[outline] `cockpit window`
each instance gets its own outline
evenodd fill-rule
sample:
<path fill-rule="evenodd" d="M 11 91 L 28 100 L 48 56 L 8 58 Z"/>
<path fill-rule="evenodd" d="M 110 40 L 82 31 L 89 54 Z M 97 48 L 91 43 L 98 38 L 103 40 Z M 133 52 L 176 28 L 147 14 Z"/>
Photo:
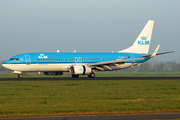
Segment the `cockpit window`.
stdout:
<path fill-rule="evenodd" d="M 20 59 L 18 58 L 11 58 L 8 60 L 14 60 L 15 61 Z"/>

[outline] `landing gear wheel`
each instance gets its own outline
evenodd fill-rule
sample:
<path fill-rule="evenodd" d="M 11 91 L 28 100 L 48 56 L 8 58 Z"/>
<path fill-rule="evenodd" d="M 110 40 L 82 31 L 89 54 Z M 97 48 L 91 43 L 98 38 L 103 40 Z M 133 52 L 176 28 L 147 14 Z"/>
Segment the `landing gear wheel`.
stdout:
<path fill-rule="evenodd" d="M 18 78 L 22 78 L 22 74 L 18 74 Z"/>
<path fill-rule="evenodd" d="M 87 76 L 90 78 L 94 78 L 95 77 L 95 73 L 91 73 L 91 74 Z"/>
<path fill-rule="evenodd" d="M 78 75 L 72 75 L 72 78 L 78 78 L 80 76 Z"/>

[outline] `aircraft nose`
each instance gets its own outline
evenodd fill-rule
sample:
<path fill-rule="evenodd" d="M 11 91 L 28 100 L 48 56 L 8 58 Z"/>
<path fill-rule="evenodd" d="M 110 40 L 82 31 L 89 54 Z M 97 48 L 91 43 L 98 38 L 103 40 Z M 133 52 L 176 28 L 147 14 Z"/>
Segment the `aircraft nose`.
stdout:
<path fill-rule="evenodd" d="M 11 69 L 10 68 L 8 64 L 2 64 L 3 67 L 7 69 Z"/>
<path fill-rule="evenodd" d="M 7 68 L 7 65 L 6 64 L 2 64 L 3 67 L 6 68 Z"/>

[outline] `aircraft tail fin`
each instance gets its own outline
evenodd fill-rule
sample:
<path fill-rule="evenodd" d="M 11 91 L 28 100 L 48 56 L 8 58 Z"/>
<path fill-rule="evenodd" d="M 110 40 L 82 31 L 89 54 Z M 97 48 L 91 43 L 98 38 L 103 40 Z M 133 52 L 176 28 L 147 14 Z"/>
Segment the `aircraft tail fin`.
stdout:
<path fill-rule="evenodd" d="M 149 48 L 151 40 L 152 33 L 154 24 L 154 20 L 149 20 L 139 35 L 131 47 L 128 48 L 121 51 L 117 51 L 119 52 L 123 52 L 127 53 L 125 52 L 132 53 L 140 53 L 144 54 L 142 53 L 147 54 L 149 52 Z"/>

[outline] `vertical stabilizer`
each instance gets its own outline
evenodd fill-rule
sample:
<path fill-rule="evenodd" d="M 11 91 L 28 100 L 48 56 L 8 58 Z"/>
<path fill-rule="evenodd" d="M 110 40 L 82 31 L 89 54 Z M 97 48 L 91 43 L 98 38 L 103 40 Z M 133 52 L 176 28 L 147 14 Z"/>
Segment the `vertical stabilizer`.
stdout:
<path fill-rule="evenodd" d="M 128 48 L 121 51 L 117 51 L 119 52 L 123 52 L 134 53 L 140 53 L 144 54 L 142 53 L 146 54 L 148 53 L 151 40 L 152 30 L 153 30 L 154 20 L 149 20 L 139 35 L 131 47 Z"/>

